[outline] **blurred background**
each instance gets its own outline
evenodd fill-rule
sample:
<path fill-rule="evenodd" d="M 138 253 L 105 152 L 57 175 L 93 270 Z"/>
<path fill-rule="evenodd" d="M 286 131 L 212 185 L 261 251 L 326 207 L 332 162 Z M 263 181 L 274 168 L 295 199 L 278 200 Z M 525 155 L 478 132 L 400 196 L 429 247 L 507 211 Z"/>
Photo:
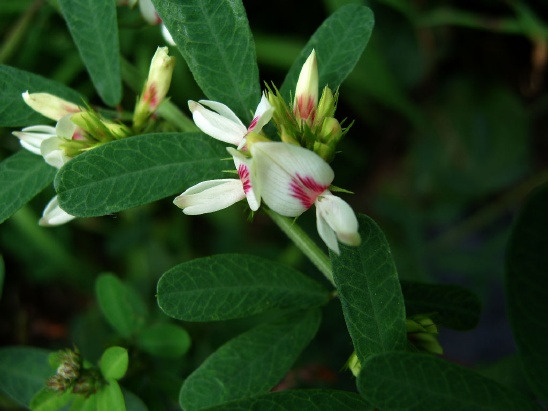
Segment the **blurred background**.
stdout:
<path fill-rule="evenodd" d="M 374 218 L 386 234 L 401 278 L 427 282 L 460 284 L 476 292 L 484 307 L 478 328 L 468 332 L 440 331 L 446 359 L 480 368 L 494 377 L 503 368 L 505 377 L 518 375 L 513 360 L 514 345 L 506 316 L 503 278 L 505 248 L 515 214 L 528 192 L 548 178 L 548 96 L 546 92 L 548 51 L 548 4 L 544 1 L 495 1 L 487 0 L 433 1 L 380 0 L 365 2 L 375 13 L 375 30 L 359 64 L 341 87 L 337 117 L 355 121 L 332 165 L 336 173 L 335 184 L 355 193 L 342 196 L 358 211 Z M 246 252 L 285 262 L 322 281 L 320 275 L 264 214 L 258 213 L 251 222 L 243 204 L 203 217 L 185 217 L 170 199 L 101 218 L 79 219 L 65 226 L 44 229 L 36 224 L 43 208 L 54 192 L 49 187 L 0 227 L 0 249 L 5 265 L 5 279 L 0 304 L 0 344 L 59 348 L 77 345 L 85 357 L 93 361 L 114 338 L 98 311 L 94 295 L 94 279 L 100 272 L 115 272 L 155 307 L 155 284 L 163 272 L 182 261 L 215 253 Z M 88 97 L 92 105 L 101 105 L 54 1 L 32 0 L 2 0 L 0 7 L 0 63 L 42 75 L 72 87 Z M 256 2 L 244 1 L 256 43 L 261 80 L 281 85 L 288 69 L 308 39 L 327 16 L 349 0 Z M 321 386 L 354 389 L 350 372 L 339 372 L 353 349 L 336 299 L 326 307 L 320 333 L 279 388 Z M 139 385 L 163 381 L 175 398 L 182 379 L 221 343 L 262 319 L 251 319 L 209 324 L 184 323 L 194 342 L 190 352 L 180 361 L 157 361 L 136 353 L 133 359 L 135 379 L 126 378 L 137 392 Z M 158 26 L 148 26 L 137 9 L 118 7 L 121 49 L 123 57 L 145 75 L 156 47 L 165 44 Z M 170 51 L 177 59 L 170 97 L 186 113 L 186 100 L 204 98 L 175 47 Z M 21 149 L 11 129 L 0 129 L 0 160 Z M 316 239 L 314 212 L 307 212 L 298 221 Z M 126 86 L 121 109 L 132 110 L 136 94 Z M 145 369 L 149 378 L 141 378 Z"/>

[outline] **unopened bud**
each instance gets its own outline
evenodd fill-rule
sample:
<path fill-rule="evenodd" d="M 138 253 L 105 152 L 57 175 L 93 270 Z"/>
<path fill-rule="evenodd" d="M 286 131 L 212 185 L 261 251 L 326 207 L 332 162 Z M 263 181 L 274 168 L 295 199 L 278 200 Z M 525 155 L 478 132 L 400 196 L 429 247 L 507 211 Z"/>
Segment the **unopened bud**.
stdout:
<path fill-rule="evenodd" d="M 438 340 L 438 332 L 437 327 L 429 316 L 421 314 L 410 317 L 406 320 L 407 334 L 408 339 L 413 346 L 419 350 L 439 355 L 443 354 L 443 349 Z"/>
<path fill-rule="evenodd" d="M 329 117 L 324 120 L 321 128 L 317 136 L 320 141 L 324 143 L 328 144 L 333 147 L 339 142 L 343 134 L 342 129 L 338 120 L 332 117 Z"/>
<path fill-rule="evenodd" d="M 348 360 L 346 364 L 346 366 L 352 373 L 357 378 L 360 373 L 361 369 L 361 364 L 359 360 L 355 351 L 354 351 Z"/>
<path fill-rule="evenodd" d="M 30 93 L 27 91 L 21 94 L 26 104 L 34 110 L 42 115 L 55 121 L 59 121 L 63 117 L 69 114 L 77 113 L 82 110 L 79 106 L 54 95 L 47 93 Z"/>
<path fill-rule="evenodd" d="M 133 120 L 135 129 L 140 129 L 144 124 L 148 118 L 158 107 L 165 98 L 170 86 L 175 61 L 174 57 L 168 56 L 168 47 L 159 47 L 152 59 L 147 80 L 146 81 L 141 95 L 136 105 Z"/>
<path fill-rule="evenodd" d="M 326 86 L 323 90 L 316 112 L 316 116 L 314 121 L 314 125 L 321 125 L 325 118 L 333 117 L 335 113 L 336 107 L 336 98 L 333 94 L 330 88 Z"/>
<path fill-rule="evenodd" d="M 319 86 L 318 69 L 315 50 L 313 50 L 305 62 L 301 70 L 296 87 L 295 95 L 293 105 L 293 110 L 297 120 L 303 120 L 310 122 L 313 120 L 318 102 L 318 90 Z"/>

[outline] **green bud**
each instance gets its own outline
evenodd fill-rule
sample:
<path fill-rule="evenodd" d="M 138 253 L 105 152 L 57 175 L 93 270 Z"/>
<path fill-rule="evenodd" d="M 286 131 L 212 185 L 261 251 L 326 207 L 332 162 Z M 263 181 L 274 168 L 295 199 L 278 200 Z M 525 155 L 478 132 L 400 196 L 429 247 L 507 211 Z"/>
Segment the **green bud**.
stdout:
<path fill-rule="evenodd" d="M 361 364 L 359 360 L 355 351 L 354 351 L 350 357 L 345 365 L 346 368 L 350 370 L 355 377 L 359 377 L 358 376 L 361 370 Z"/>
<path fill-rule="evenodd" d="M 409 341 L 418 350 L 440 355 L 443 354 L 443 349 L 438 340 L 438 332 L 437 327 L 430 317 L 424 314 L 419 314 L 406 319 L 407 335 Z"/>
<path fill-rule="evenodd" d="M 315 141 L 313 145 L 313 151 L 317 154 L 327 162 L 331 161 L 333 159 L 334 153 L 333 149 L 327 144 L 323 143 L 319 141 Z"/>
<path fill-rule="evenodd" d="M 314 121 L 315 126 L 321 125 L 324 119 L 329 117 L 333 117 L 335 113 L 336 107 L 336 98 L 329 87 L 325 86 L 318 104 L 318 107 L 316 113 L 316 117 Z"/>
<path fill-rule="evenodd" d="M 72 114 L 71 121 L 86 132 L 91 138 L 99 142 L 106 142 L 129 136 L 131 133 L 129 128 L 122 124 L 117 123 L 101 118 L 99 114 L 90 109 L 86 111 L 80 112 L 73 115 Z"/>
<path fill-rule="evenodd" d="M 324 120 L 320 130 L 317 137 L 321 142 L 326 143 L 334 147 L 340 140 L 343 134 L 343 131 L 338 120 L 333 117 L 329 117 Z"/>

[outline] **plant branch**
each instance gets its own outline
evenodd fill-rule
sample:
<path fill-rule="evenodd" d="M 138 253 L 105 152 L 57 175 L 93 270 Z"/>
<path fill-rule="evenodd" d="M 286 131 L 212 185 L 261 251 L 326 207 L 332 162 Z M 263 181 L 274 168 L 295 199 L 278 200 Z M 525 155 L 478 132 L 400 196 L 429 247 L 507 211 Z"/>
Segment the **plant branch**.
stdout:
<path fill-rule="evenodd" d="M 291 219 L 280 215 L 269 209 L 264 207 L 265 212 L 308 258 L 329 281 L 334 287 L 335 285 L 333 278 L 331 263 L 329 258 L 304 231 Z"/>

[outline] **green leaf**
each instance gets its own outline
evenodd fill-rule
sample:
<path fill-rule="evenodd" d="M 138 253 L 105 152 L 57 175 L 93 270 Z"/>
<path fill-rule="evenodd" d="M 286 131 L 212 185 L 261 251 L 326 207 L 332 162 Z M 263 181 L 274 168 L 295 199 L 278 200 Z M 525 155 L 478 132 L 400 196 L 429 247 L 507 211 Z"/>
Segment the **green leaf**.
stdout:
<path fill-rule="evenodd" d="M 67 23 L 69 30 L 96 89 L 100 96 L 106 104 L 113 106 L 119 103 L 121 99 L 121 78 L 118 33 L 115 1 L 109 0 L 58 0 L 62 13 Z"/>
<path fill-rule="evenodd" d="M 341 256 L 332 255 L 333 275 L 339 294 L 347 327 L 353 342 L 358 358 L 362 364 L 368 356 L 377 353 L 400 349 L 404 350 L 407 346 L 404 303 L 396 268 L 387 242 L 383 233 L 374 221 L 365 215 L 358 215 L 362 243 L 357 247 L 341 246 Z"/>
<path fill-rule="evenodd" d="M 28 90 L 30 93 L 45 92 L 58 96 L 77 104 L 82 104 L 82 97 L 78 93 L 63 85 L 52 80 L 47 79 L 38 75 L 8 66 L 0 65 L 0 126 L 5 127 L 22 127 L 41 124 L 47 124 L 52 121 L 31 109 L 24 101 L 22 97 L 22 93 Z"/>
<path fill-rule="evenodd" d="M 101 311 L 108 322 L 122 337 L 128 338 L 141 329 L 144 325 L 148 316 L 147 307 L 138 294 L 130 287 L 126 285 L 115 276 L 111 274 L 102 274 L 97 279 L 95 285 L 95 289 L 98 302 Z"/>
<path fill-rule="evenodd" d="M 240 0 L 218 0 L 214 1 L 192 0 L 167 0 L 163 1 L 153 0 L 155 7 L 186 61 L 197 83 L 209 99 L 222 102 L 230 107 L 244 122 L 251 120 L 251 113 L 255 110 L 260 98 L 260 88 L 255 46 L 244 8 Z"/>
<path fill-rule="evenodd" d="M 516 221 L 511 235 L 506 258 L 506 286 L 508 301 L 509 316 L 515 339 L 525 373 L 532 389 L 541 398 L 548 401 L 548 387 L 546 383 L 548 379 L 548 324 L 545 317 L 548 312 L 548 239 L 546 235 L 548 228 L 548 215 L 545 208 L 548 203 L 548 184 L 545 184 L 531 195 L 523 207 Z"/>
<path fill-rule="evenodd" d="M 129 411 L 148 411 L 148 409 L 144 402 L 137 396 L 133 393 L 129 391 L 124 389 L 123 392 L 126 409 Z"/>
<path fill-rule="evenodd" d="M 31 399 L 30 407 L 32 411 L 57 411 L 67 404 L 74 396 L 71 392 L 66 392 L 62 393 L 45 388 L 43 388 Z"/>
<path fill-rule="evenodd" d="M 496 411 L 509 410 L 532 410 L 539 409 L 533 402 L 519 392 L 503 386 L 470 370 L 431 355 L 401 352 L 392 352 L 369 356 L 364 363 L 357 382 L 359 391 L 367 401 L 379 409 L 432 410 L 491 410 Z"/>
<path fill-rule="evenodd" d="M 230 402 L 214 407 L 208 408 L 208 411 L 220 410 L 235 411 L 259 410 L 264 411 L 291 411 L 314 410 L 360 411 L 373 410 L 374 408 L 370 406 L 357 394 L 352 392 L 335 390 L 313 389 L 302 389 L 298 390 L 286 390 Z"/>
<path fill-rule="evenodd" d="M 191 340 L 186 330 L 176 325 L 167 323 L 156 323 L 142 330 L 138 335 L 136 344 L 139 348 L 148 353 L 155 356 L 169 358 L 176 358 L 181 356 L 187 352 L 191 344 Z"/>
<path fill-rule="evenodd" d="M 320 314 L 319 309 L 281 318 L 274 322 L 262 324 L 240 335 L 226 343 L 203 362 L 185 381 L 181 388 L 179 400 L 181 407 L 188 411 L 204 408 L 268 392 L 285 374 L 316 333 L 320 322 Z"/>
<path fill-rule="evenodd" d="M 52 182 L 56 172 L 55 168 L 47 164 L 42 157 L 29 152 L 25 150 L 21 150 L 0 163 L 0 198 L 4 200 L 0 202 L 0 223 L 4 221 L 8 218 L 40 192 Z"/>
<path fill-rule="evenodd" d="M 111 380 L 95 394 L 96 398 L 96 411 L 125 411 L 126 409 L 124 398 L 123 394 L 119 385 L 115 380 Z"/>
<path fill-rule="evenodd" d="M 113 346 L 104 351 L 99 363 L 101 372 L 104 378 L 108 381 L 121 379 L 125 374 L 127 370 L 129 361 L 127 349 L 123 348 L 124 347 Z"/>
<path fill-rule="evenodd" d="M 451 285 L 427 284 L 408 281 L 401 281 L 401 285 L 408 317 L 417 314 L 432 314 L 431 318 L 439 325 L 458 330 L 466 330 L 474 328 L 477 325 L 481 311 L 481 304 L 477 296 L 473 293 L 465 288 L 459 286 Z"/>
<path fill-rule="evenodd" d="M 142 135 L 112 142 L 91 150 L 76 157 L 59 170 L 55 182 L 60 204 L 64 210 L 73 215 L 84 217 L 105 215 L 141 205 L 180 193 L 192 185 L 202 181 L 222 177 L 222 171 L 231 167 L 229 163 L 219 160 L 228 156 L 223 144 L 201 133 L 166 133 Z"/>
<path fill-rule="evenodd" d="M 301 68 L 313 49 L 315 49 L 317 57 L 320 90 L 327 85 L 333 90 L 337 88 L 351 72 L 358 61 L 369 40 L 374 24 L 374 16 L 370 9 L 361 5 L 351 4 L 340 8 L 324 21 L 311 38 L 291 67 L 280 90 L 285 99 L 289 99 L 290 93 L 294 93 Z"/>
<path fill-rule="evenodd" d="M 41 349 L 29 347 L 6 347 L 0 349 L 0 390 L 18 403 L 23 406 L 28 407 L 32 398 L 39 390 L 45 386 L 46 379 L 53 375 L 54 371 L 50 367 L 48 361 L 49 352 Z"/>
<path fill-rule="evenodd" d="M 275 309 L 295 310 L 323 304 L 328 301 L 328 292 L 318 283 L 304 276 L 299 272 L 287 266 L 265 259 L 249 255 L 227 254 L 197 259 L 175 266 L 164 274 L 158 283 L 157 295 L 160 308 L 171 317 L 187 321 L 215 321 L 239 318 Z"/>

